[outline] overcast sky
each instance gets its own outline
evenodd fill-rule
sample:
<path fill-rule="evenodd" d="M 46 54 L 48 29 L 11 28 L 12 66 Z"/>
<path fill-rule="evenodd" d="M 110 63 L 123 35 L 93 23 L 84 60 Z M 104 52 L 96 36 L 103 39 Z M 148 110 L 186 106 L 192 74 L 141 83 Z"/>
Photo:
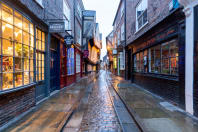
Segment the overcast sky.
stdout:
<path fill-rule="evenodd" d="M 107 35 L 111 32 L 113 28 L 112 27 L 113 22 L 120 0 L 83 0 L 84 5 L 86 10 L 95 10 L 96 12 L 96 17 L 97 21 L 99 24 L 100 32 L 102 33 L 103 37 L 103 48 L 101 54 L 101 60 L 103 56 L 106 55 L 106 41 L 105 39 Z"/>

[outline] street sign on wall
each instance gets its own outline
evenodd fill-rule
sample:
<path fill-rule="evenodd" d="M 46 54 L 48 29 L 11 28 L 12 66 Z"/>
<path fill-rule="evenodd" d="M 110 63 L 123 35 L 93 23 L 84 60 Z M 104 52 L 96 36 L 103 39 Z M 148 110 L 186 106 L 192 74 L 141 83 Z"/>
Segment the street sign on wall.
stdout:
<path fill-rule="evenodd" d="M 49 22 L 49 32 L 52 33 L 61 33 L 65 32 L 65 22 Z"/>
<path fill-rule="evenodd" d="M 64 41 L 66 45 L 72 45 L 74 41 L 73 36 L 69 35 L 67 35 L 64 37 Z"/>

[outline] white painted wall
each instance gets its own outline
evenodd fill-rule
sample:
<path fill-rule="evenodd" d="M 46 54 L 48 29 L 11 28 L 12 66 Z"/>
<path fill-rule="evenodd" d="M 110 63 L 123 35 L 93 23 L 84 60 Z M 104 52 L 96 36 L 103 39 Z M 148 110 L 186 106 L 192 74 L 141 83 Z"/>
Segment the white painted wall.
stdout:
<path fill-rule="evenodd" d="M 194 8 L 197 4 L 198 6 L 198 1 L 193 1 L 192 3 L 188 3 L 188 5 L 185 5 L 185 9 L 184 10 L 186 17 L 186 51 L 185 55 L 186 63 L 185 75 L 186 73 L 185 80 L 185 97 L 186 111 L 191 114 L 195 113 L 194 112 L 193 107 L 193 89 L 194 73 L 193 71 L 194 67 L 193 63 L 194 47 Z"/>

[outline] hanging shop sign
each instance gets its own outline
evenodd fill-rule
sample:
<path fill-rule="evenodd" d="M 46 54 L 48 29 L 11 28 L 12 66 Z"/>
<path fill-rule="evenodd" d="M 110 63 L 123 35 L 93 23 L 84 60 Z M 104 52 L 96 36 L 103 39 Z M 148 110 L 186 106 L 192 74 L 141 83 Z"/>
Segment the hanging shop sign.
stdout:
<path fill-rule="evenodd" d="M 116 55 L 117 54 L 117 50 L 115 48 L 113 51 L 113 55 Z"/>
<path fill-rule="evenodd" d="M 88 58 L 89 54 L 89 51 L 88 50 L 84 50 L 83 53 L 83 58 Z"/>
<path fill-rule="evenodd" d="M 64 42 L 68 48 L 72 48 L 71 47 L 74 42 L 74 40 L 73 36 L 69 35 L 66 35 L 64 38 Z"/>
<path fill-rule="evenodd" d="M 64 33 L 65 31 L 65 23 L 63 22 L 49 22 L 49 32 L 52 33 Z"/>

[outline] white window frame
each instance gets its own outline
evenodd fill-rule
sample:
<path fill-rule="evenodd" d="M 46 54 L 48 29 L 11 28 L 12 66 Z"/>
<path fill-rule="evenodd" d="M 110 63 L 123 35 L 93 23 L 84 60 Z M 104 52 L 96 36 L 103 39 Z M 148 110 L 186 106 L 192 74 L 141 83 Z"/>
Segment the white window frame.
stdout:
<path fill-rule="evenodd" d="M 69 5 L 66 0 L 63 0 L 63 15 L 64 13 L 63 19 L 65 19 L 65 26 L 66 30 L 71 30 L 71 9 Z"/>
<path fill-rule="evenodd" d="M 43 0 L 35 0 L 40 6 L 44 8 L 43 5 Z"/>
<path fill-rule="evenodd" d="M 122 42 L 125 38 L 125 33 L 124 35 L 125 32 L 125 28 L 124 30 L 125 25 L 123 24 L 122 23 L 121 30 L 121 40 Z"/>
<path fill-rule="evenodd" d="M 121 8 L 121 19 L 122 17 L 123 16 L 125 11 L 124 10 L 124 3 L 122 3 Z"/>
<path fill-rule="evenodd" d="M 148 24 L 148 0 L 142 0 L 138 3 L 138 5 L 136 6 L 136 32 L 137 32 L 142 29 L 144 26 Z M 141 18 L 142 21 L 143 21 L 143 16 L 146 10 L 147 11 L 147 21 L 145 23 L 142 22 L 143 23 L 141 27 L 139 27 L 139 25 L 138 25 L 138 19 Z M 143 12 L 138 16 L 137 12 L 139 7 L 139 6 L 142 6 L 143 2 L 146 1 L 146 3 L 147 5 L 146 5 L 147 6 L 143 13 Z M 141 17 L 142 17 L 142 18 Z"/>
<path fill-rule="evenodd" d="M 80 17 L 81 19 L 82 17 L 82 10 L 79 3 L 77 5 L 77 11 Z"/>

